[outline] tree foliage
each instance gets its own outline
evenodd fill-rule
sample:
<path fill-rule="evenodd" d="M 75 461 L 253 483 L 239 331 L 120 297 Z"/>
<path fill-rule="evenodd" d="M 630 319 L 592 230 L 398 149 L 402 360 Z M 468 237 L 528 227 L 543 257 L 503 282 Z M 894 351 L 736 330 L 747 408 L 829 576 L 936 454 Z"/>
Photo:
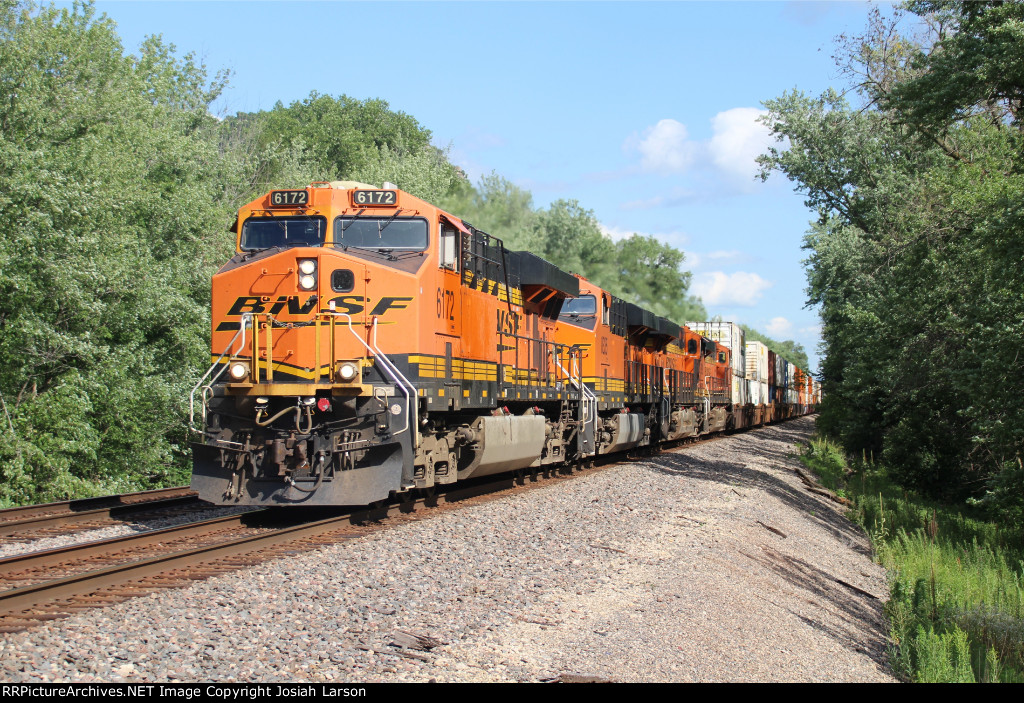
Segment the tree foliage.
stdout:
<path fill-rule="evenodd" d="M 891 19 L 874 12 L 865 35 L 844 41 L 840 58 L 845 75 L 854 79 L 858 106 L 831 89 L 817 98 L 795 91 L 768 102 L 767 123 L 779 139 L 789 139 L 789 149 L 775 148 L 762 161 L 764 173 L 776 168 L 791 178 L 818 216 L 805 239 L 810 302 L 822 305 L 824 356 L 822 375 L 826 396 L 820 426 L 840 438 L 849 451 L 882 453 L 906 484 L 946 498 L 980 498 L 1012 520 L 1024 519 L 1021 460 L 1024 443 L 1024 398 L 1016 381 L 1024 367 L 1024 300 L 1020 286 L 1024 244 L 1021 233 L 1024 186 L 1020 111 L 1024 85 L 1024 4 L 991 2 L 916 2 Z M 918 21 L 909 31 L 899 29 L 909 19 Z"/>
<path fill-rule="evenodd" d="M 0 433 L 0 500 L 7 502 L 153 485 L 180 477 L 185 438 L 182 413 L 195 362 L 207 356 L 209 268 L 230 252 L 223 239 L 208 235 L 210 223 L 222 221 L 227 204 L 208 185 L 230 177 L 210 135 L 217 125 L 206 109 L 223 85 L 190 56 L 179 59 L 157 37 L 146 40 L 136 56 L 125 56 L 113 26 L 85 4 L 62 10 L 7 4 L 0 5 L 0 303 L 0 393 L 4 412 Z"/>
<path fill-rule="evenodd" d="M 253 194 L 275 187 L 315 181 L 356 180 L 378 185 L 392 181 L 408 192 L 430 201 L 437 201 L 451 191 L 457 182 L 466 180 L 460 170 L 448 161 L 446 152 L 430 145 L 431 133 L 408 114 L 391 111 L 387 102 L 377 99 L 359 100 L 342 95 L 336 98 L 313 92 L 309 97 L 285 107 L 280 101 L 269 111 L 239 114 L 225 120 L 223 140 L 235 149 L 250 154 L 256 176 L 253 184 Z"/>

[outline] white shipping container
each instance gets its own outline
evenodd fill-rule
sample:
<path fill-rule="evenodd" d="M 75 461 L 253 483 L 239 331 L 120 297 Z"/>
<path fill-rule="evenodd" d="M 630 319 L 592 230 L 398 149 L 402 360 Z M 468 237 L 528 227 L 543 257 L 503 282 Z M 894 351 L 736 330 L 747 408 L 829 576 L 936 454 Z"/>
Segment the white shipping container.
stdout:
<path fill-rule="evenodd" d="M 748 397 L 746 385 L 746 380 L 733 374 L 732 379 L 732 403 L 735 405 L 745 405 L 748 401 Z"/>
<path fill-rule="evenodd" d="M 745 344 L 747 377 L 756 381 L 768 381 L 768 349 L 762 342 L 756 341 L 750 341 Z"/>
<path fill-rule="evenodd" d="M 687 327 L 717 343 L 720 343 L 731 351 L 731 362 L 734 377 L 746 378 L 746 354 L 745 333 L 740 326 L 730 322 L 686 322 Z"/>
<path fill-rule="evenodd" d="M 756 382 L 760 389 L 759 391 L 759 395 L 761 399 L 761 404 L 767 405 L 773 403 L 769 395 L 769 387 L 767 381 L 759 381 Z"/>
<path fill-rule="evenodd" d="M 756 381 L 751 379 L 747 379 L 746 382 L 748 393 L 748 402 L 754 405 L 759 405 L 764 404 L 761 394 L 761 382 Z"/>
<path fill-rule="evenodd" d="M 793 363 L 787 362 L 787 388 L 791 389 L 795 391 L 796 389 L 796 376 L 795 372 L 797 367 Z M 794 400 L 789 402 L 795 402 Z"/>

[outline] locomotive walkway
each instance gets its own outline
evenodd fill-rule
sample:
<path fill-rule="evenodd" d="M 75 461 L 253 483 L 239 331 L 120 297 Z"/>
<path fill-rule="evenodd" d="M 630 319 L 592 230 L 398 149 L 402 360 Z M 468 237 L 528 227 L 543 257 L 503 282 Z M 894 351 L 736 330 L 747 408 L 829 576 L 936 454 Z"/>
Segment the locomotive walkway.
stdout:
<path fill-rule="evenodd" d="M 882 605 L 886 592 L 883 572 L 869 560 L 865 538 L 841 516 L 842 507 L 807 491 L 795 472 L 794 443 L 810 434 L 814 421 L 802 419 L 588 474 L 543 488 L 409 522 L 350 541 L 98 610 L 90 610 L 19 633 L 0 635 L 0 679 L 7 681 L 427 681 L 588 680 L 645 681 L 892 680 L 886 669 Z"/>

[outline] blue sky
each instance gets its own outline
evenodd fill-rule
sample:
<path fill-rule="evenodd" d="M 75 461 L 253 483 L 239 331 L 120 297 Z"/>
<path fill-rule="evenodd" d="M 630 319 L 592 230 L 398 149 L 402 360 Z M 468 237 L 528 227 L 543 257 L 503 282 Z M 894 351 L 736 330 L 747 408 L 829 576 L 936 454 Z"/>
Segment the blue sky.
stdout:
<path fill-rule="evenodd" d="M 135 50 L 146 35 L 159 33 L 181 53 L 193 52 L 212 71 L 231 69 L 231 85 L 216 107 L 223 114 L 264 109 L 305 98 L 310 92 L 387 100 L 392 108 L 414 116 L 474 179 L 494 171 L 531 191 L 538 207 L 564 197 L 593 211 L 610 237 L 647 233 L 684 250 L 695 279 L 691 291 L 702 297 L 710 314 L 748 324 L 774 337 L 802 342 L 817 369 L 818 311 L 805 308 L 802 238 L 811 215 L 789 181 L 777 174 L 764 183 L 755 180 L 753 159 L 763 148 L 767 134 L 755 121 L 763 101 L 795 88 L 814 94 L 842 84 L 832 59 L 835 36 L 864 29 L 870 5 L 863 2 L 764 2 L 355 2 L 98 2 L 95 7 L 116 21 L 127 52 Z"/>

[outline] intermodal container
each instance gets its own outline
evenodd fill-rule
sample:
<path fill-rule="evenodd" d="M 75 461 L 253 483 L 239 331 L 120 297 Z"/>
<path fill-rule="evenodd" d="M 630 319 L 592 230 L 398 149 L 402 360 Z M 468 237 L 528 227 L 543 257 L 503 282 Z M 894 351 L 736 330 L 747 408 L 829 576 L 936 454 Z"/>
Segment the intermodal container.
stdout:
<path fill-rule="evenodd" d="M 730 349 L 733 372 L 733 377 L 747 378 L 746 367 L 747 369 L 745 334 L 740 326 L 730 322 L 687 322 L 686 326 L 708 338 Z"/>
<path fill-rule="evenodd" d="M 754 405 L 764 405 L 772 403 L 769 396 L 769 384 L 765 381 L 759 381 L 748 379 L 746 380 L 748 391 L 748 402 Z"/>
<path fill-rule="evenodd" d="M 746 378 L 758 381 L 768 381 L 769 350 L 762 342 L 756 341 L 750 341 L 746 343 Z"/>

